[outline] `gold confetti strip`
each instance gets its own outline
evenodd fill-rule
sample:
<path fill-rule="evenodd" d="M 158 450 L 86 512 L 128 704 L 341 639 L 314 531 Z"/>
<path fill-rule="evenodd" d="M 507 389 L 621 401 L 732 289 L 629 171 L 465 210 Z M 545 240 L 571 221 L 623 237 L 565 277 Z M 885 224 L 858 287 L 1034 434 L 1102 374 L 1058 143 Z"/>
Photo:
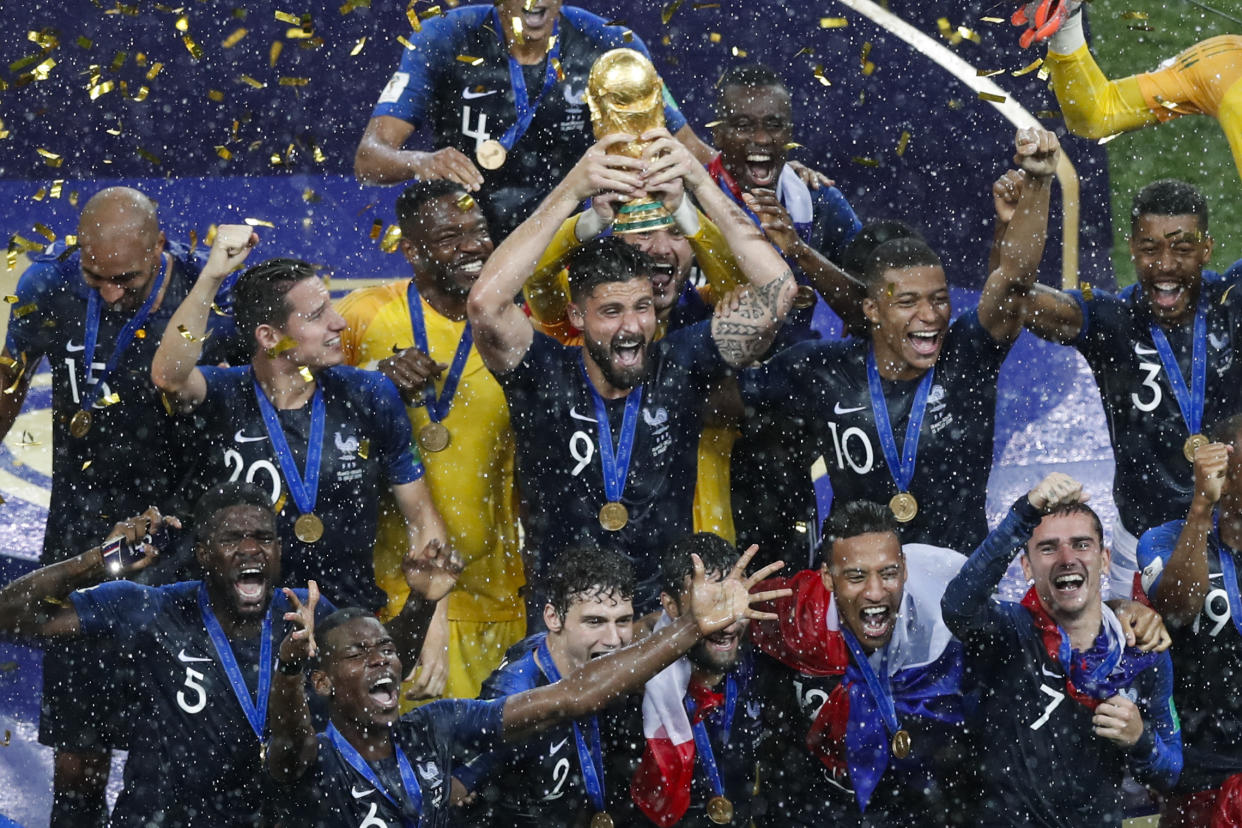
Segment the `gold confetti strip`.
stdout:
<path fill-rule="evenodd" d="M 1007 100 L 1006 96 L 980 91 L 977 93 L 979 99 L 997 103 L 1002 103 Z"/>
<path fill-rule="evenodd" d="M 32 199 L 38 202 L 42 202 L 47 195 L 47 188 L 40 188 L 32 197 Z"/>
<path fill-rule="evenodd" d="M 108 69 L 114 73 L 120 70 L 128 58 L 128 53 L 124 51 L 118 51 L 115 55 Z"/>
<path fill-rule="evenodd" d="M 722 40 L 722 35 L 717 32 L 709 32 L 709 41 L 716 44 L 720 43 Z"/>
<path fill-rule="evenodd" d="M 244 219 L 244 223 L 252 227 L 256 227 L 259 226 L 274 229 L 275 225 L 271 221 L 255 218 L 248 217 Z"/>
<path fill-rule="evenodd" d="M 382 252 L 387 253 L 392 253 L 396 251 L 401 238 L 401 232 L 399 227 L 395 224 L 388 227 L 383 236 L 379 245 Z"/>
<path fill-rule="evenodd" d="M 565 74 L 559 59 L 553 58 L 552 57 L 551 62 L 558 81 L 559 82 L 564 82 Z"/>
<path fill-rule="evenodd" d="M 267 87 L 267 84 L 248 75 L 240 75 L 239 81 L 256 89 L 262 89 Z"/>
<path fill-rule="evenodd" d="M 1003 24 L 1007 22 L 1004 18 L 995 17 L 991 16 L 985 16 L 980 18 L 982 22 L 993 24 Z"/>
<path fill-rule="evenodd" d="M 277 40 L 271 44 L 269 51 L 269 65 L 274 67 L 283 50 L 283 41 Z"/>
<path fill-rule="evenodd" d="M 78 240 L 76 235 L 66 235 L 64 239 L 66 246 L 72 248 L 76 247 Z"/>
<path fill-rule="evenodd" d="M 372 224 L 371 228 L 369 232 L 369 236 L 372 241 L 379 239 L 383 229 L 383 221 L 379 219 L 375 219 Z"/>
<path fill-rule="evenodd" d="M 720 8 L 721 3 L 715 2 L 695 2 L 692 7 L 695 10 L 703 10 Z"/>
<path fill-rule="evenodd" d="M 266 349 L 266 355 L 270 358 L 274 358 L 284 353 L 297 347 L 297 342 L 289 336 L 283 336 L 281 340 L 273 347 Z"/>
<path fill-rule="evenodd" d="M 1097 144 L 1100 145 L 1104 145 L 1118 137 L 1122 133 L 1114 133 L 1114 134 L 1098 139 Z"/>
<path fill-rule="evenodd" d="M 360 441 L 357 453 L 360 458 L 364 460 L 368 459 L 369 455 L 370 443 L 369 438 L 365 438 Z"/>
<path fill-rule="evenodd" d="M 189 32 L 189 23 L 188 16 L 183 14 L 177 18 L 174 25 L 177 30 L 183 33 Z"/>
<path fill-rule="evenodd" d="M 189 342 L 194 342 L 199 341 L 197 337 L 191 333 L 185 325 L 181 324 L 176 327 L 180 335 Z"/>
<path fill-rule="evenodd" d="M 135 332 L 135 337 L 139 339 L 145 339 L 147 335 L 145 328 L 141 328 Z"/>
<path fill-rule="evenodd" d="M 298 87 L 307 86 L 310 81 L 310 77 L 303 77 L 281 76 L 278 81 L 279 85 L 284 86 Z"/>
<path fill-rule="evenodd" d="M 214 102 L 223 102 L 225 97 L 224 91 L 213 89 L 207 91 L 207 97 Z"/>
<path fill-rule="evenodd" d="M 49 194 L 52 199 L 60 199 L 64 181 L 63 179 L 58 179 L 53 181 L 50 189 Z"/>
<path fill-rule="evenodd" d="M 20 59 L 11 63 L 9 68 L 11 73 L 15 74 L 22 69 L 41 60 L 45 54 L 44 52 L 39 52 Z"/>
<path fill-rule="evenodd" d="M 316 144 L 312 144 L 312 156 L 316 163 L 322 163 L 326 162 L 327 158 L 321 147 Z"/>
<path fill-rule="evenodd" d="M 1051 110 L 1040 110 L 1035 113 L 1035 117 L 1042 119 L 1062 119 L 1062 112 Z"/>
<path fill-rule="evenodd" d="M 321 196 L 311 188 L 308 187 L 303 190 L 302 197 L 305 202 L 310 203 L 316 203 L 322 200 Z"/>
<path fill-rule="evenodd" d="M 406 15 L 413 31 L 417 32 L 421 31 L 421 23 L 417 13 L 413 6 L 413 0 L 412 0 L 406 11 Z"/>
<path fill-rule="evenodd" d="M 804 47 L 794 54 L 795 58 L 803 56 L 809 56 L 813 54 L 813 50 L 809 47 Z"/>
<path fill-rule="evenodd" d="M 115 392 L 111 393 L 111 394 L 104 396 L 99 399 L 99 403 L 100 407 L 107 407 L 119 403 L 120 399 L 119 395 Z"/>
<path fill-rule="evenodd" d="M 110 80 L 98 84 L 88 89 L 88 93 L 91 100 L 95 100 L 101 96 L 110 92 L 115 88 L 115 83 Z"/>
<path fill-rule="evenodd" d="M 146 73 L 146 80 L 153 80 L 162 70 L 164 65 L 162 62 L 156 61 Z"/>
<path fill-rule="evenodd" d="M 42 223 L 35 222 L 33 226 L 34 230 L 45 238 L 50 242 L 55 242 L 57 237 L 54 231 Z"/>
<path fill-rule="evenodd" d="M 823 17 L 819 19 L 819 28 L 828 29 L 844 28 L 849 25 L 848 19 L 843 17 Z"/>
<path fill-rule="evenodd" d="M 299 16 L 291 13 L 276 10 L 274 12 L 274 16 L 277 21 L 293 25 L 300 25 L 301 22 Z"/>
<path fill-rule="evenodd" d="M 311 39 L 314 37 L 313 32 L 309 32 L 299 27 L 287 29 L 284 36 L 289 39 L 294 40 L 302 40 Z"/>
<path fill-rule="evenodd" d="M 1088 282 L 1082 282 L 1080 286 L 1083 299 L 1086 301 L 1093 301 L 1094 297 L 1092 284 Z"/>
<path fill-rule="evenodd" d="M 957 33 L 961 38 L 968 40 L 977 44 L 981 42 L 980 36 L 973 30 L 965 26 L 958 26 Z"/>
<path fill-rule="evenodd" d="M 1171 111 L 1176 111 L 1180 105 L 1176 102 L 1165 99 L 1158 95 L 1154 97 L 1156 102 L 1163 107 Z"/>
<path fill-rule="evenodd" d="M 135 64 L 140 67 L 145 67 L 147 64 L 147 57 L 144 53 L 140 52 L 135 55 Z"/>
<path fill-rule="evenodd" d="M 92 465 L 93 460 L 86 460 L 81 467 L 81 470 L 84 471 Z"/>
<path fill-rule="evenodd" d="M 53 58 L 49 57 L 35 67 L 32 71 L 34 78 L 40 81 L 48 79 L 50 71 L 57 64 Z"/>
<path fill-rule="evenodd" d="M 68 199 L 71 206 L 76 208 L 80 197 L 80 192 L 75 190 L 70 192 Z"/>
<path fill-rule="evenodd" d="M 167 394 L 161 391 L 159 395 L 162 404 L 168 416 L 174 416 L 175 412 L 172 404 Z"/>
<path fill-rule="evenodd" d="M 1021 77 L 1039 68 L 1043 65 L 1043 58 L 1036 58 L 1034 61 L 1021 69 L 1010 73 L 1014 77 Z"/>
<path fill-rule="evenodd" d="M 161 164 L 161 159 L 144 148 L 142 147 L 138 147 L 136 153 L 145 160 L 152 164 L 157 166 Z"/>
<path fill-rule="evenodd" d="M 115 136 L 120 136 L 123 131 L 119 123 L 118 126 L 113 128 L 109 128 L 106 132 L 107 134 Z"/>
<path fill-rule="evenodd" d="M 398 35 L 396 39 L 404 48 L 411 51 L 415 50 L 415 46 L 406 38 L 404 36 Z"/>
<path fill-rule="evenodd" d="M 813 69 L 813 75 L 824 87 L 831 87 L 832 85 L 831 81 L 825 76 L 823 65 L 816 65 Z"/>
<path fill-rule="evenodd" d="M 314 382 L 314 377 L 308 366 L 302 365 L 299 369 L 299 373 L 307 384 Z"/>
<path fill-rule="evenodd" d="M 36 150 L 38 154 L 44 158 L 44 162 L 49 166 L 55 168 L 60 167 L 63 162 L 63 158 L 59 155 L 43 148 L 39 148 Z"/>
<path fill-rule="evenodd" d="M 313 30 L 313 23 L 311 13 L 306 12 L 301 14 L 299 21 L 299 26 L 305 33 L 310 34 Z"/>
<path fill-rule="evenodd" d="M 184 45 L 191 55 L 196 60 L 201 60 L 204 54 L 202 49 L 193 39 L 189 34 L 185 34 L 182 38 Z"/>
<path fill-rule="evenodd" d="M 1124 20 L 1146 20 L 1150 18 L 1146 12 L 1138 11 L 1128 11 L 1121 14 L 1120 18 Z"/>
<path fill-rule="evenodd" d="M 3 302 L 7 304 L 16 304 L 20 299 L 15 295 L 7 295 L 3 297 Z M 6 359 L 10 359 L 12 358 L 0 356 L 0 364 L 2 364 L 2 361 Z"/>
<path fill-rule="evenodd" d="M 959 99 L 950 99 L 947 103 L 947 107 L 951 110 L 960 110 L 963 106 L 963 102 Z"/>
<path fill-rule="evenodd" d="M 978 77 L 991 77 L 1002 74 L 1004 73 L 1005 69 L 990 70 L 978 69 L 976 75 Z"/>
<path fill-rule="evenodd" d="M 464 193 L 456 199 L 456 206 L 463 212 L 469 211 L 475 207 L 476 203 L 475 199 L 469 193 Z"/>
<path fill-rule="evenodd" d="M 350 56 L 356 56 L 361 53 L 365 45 L 367 38 L 365 35 L 364 37 L 360 38 L 351 49 Z"/>
<path fill-rule="evenodd" d="M 875 159 L 867 157 L 856 156 L 852 158 L 853 163 L 868 167 L 876 167 L 880 166 L 880 162 Z"/>
<path fill-rule="evenodd" d="M 29 303 L 14 308 L 13 315 L 17 318 L 22 318 L 37 310 L 37 303 Z"/>
<path fill-rule="evenodd" d="M 516 43 L 520 45 L 525 43 L 525 39 L 522 21 L 519 16 L 512 16 L 510 21 L 513 34 Z"/>
<path fill-rule="evenodd" d="M 224 39 L 221 44 L 223 48 L 228 49 L 236 45 L 248 34 L 247 28 L 239 27 Z"/>
<path fill-rule="evenodd" d="M 224 160 L 231 160 L 232 153 L 226 146 L 220 145 L 216 145 L 214 148 L 217 155 Z"/>
<path fill-rule="evenodd" d="M 484 62 L 482 58 L 463 55 L 457 55 L 456 60 L 472 66 L 476 66 L 480 65 Z"/>
<path fill-rule="evenodd" d="M 286 491 L 282 491 L 276 503 L 273 508 L 276 514 L 282 513 L 288 499 Z"/>
<path fill-rule="evenodd" d="M 1139 24 L 1127 26 L 1128 29 L 1132 31 L 1145 32 L 1152 32 L 1156 30 L 1153 26 L 1146 24 Z"/>
<path fill-rule="evenodd" d="M 14 234 L 9 241 L 10 246 L 15 246 L 20 250 L 24 252 L 39 251 L 43 250 L 44 245 L 34 241 L 27 239 L 19 234 Z"/>
<path fill-rule="evenodd" d="M 672 18 L 680 8 L 685 0 L 671 0 L 673 1 L 664 6 L 661 12 L 661 18 L 664 25 L 668 25 Z"/>
<path fill-rule="evenodd" d="M 83 35 L 79 35 L 76 40 L 76 44 L 81 48 L 88 51 L 93 45 L 93 40 Z"/>
<path fill-rule="evenodd" d="M 440 5 L 434 5 L 423 11 L 419 16 L 422 20 L 426 20 L 435 17 L 444 15 Z"/>
<path fill-rule="evenodd" d="M 731 52 L 734 57 L 744 58 L 748 56 L 748 52 L 747 51 L 736 46 L 731 47 Z"/>
<path fill-rule="evenodd" d="M 10 271 L 14 270 L 17 266 L 18 260 L 18 252 L 16 248 L 12 246 L 9 246 L 6 251 L 6 259 L 7 269 Z"/>
<path fill-rule="evenodd" d="M 223 317 L 227 317 L 231 316 L 231 314 L 218 306 L 214 301 L 211 306 L 211 310 L 215 315 Z"/>
<path fill-rule="evenodd" d="M 150 87 L 143 85 L 138 90 L 133 97 L 132 100 L 139 102 L 145 101 L 150 92 Z"/>
<path fill-rule="evenodd" d="M 903 130 L 896 146 L 896 153 L 899 157 L 903 156 L 910 142 L 911 134 L 908 130 Z"/>
<path fill-rule="evenodd" d="M 1042 81 L 1048 80 L 1049 76 L 1049 71 L 1047 66 L 1041 66 L 1037 73 L 1037 78 Z"/>
<path fill-rule="evenodd" d="M 784 145 L 784 149 L 787 151 L 795 149 L 803 148 L 803 145 L 797 142 L 789 142 Z"/>

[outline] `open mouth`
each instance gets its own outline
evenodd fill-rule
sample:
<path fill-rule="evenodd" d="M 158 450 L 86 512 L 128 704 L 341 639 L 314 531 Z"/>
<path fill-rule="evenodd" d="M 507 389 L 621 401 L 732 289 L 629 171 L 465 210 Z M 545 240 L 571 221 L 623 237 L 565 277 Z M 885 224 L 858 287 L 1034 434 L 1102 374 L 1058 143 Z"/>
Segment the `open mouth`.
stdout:
<path fill-rule="evenodd" d="M 940 348 L 942 337 L 942 331 L 915 331 L 910 333 L 907 338 L 916 354 L 926 357 L 934 356 Z"/>
<path fill-rule="evenodd" d="M 383 710 L 387 711 L 397 708 L 399 684 L 390 674 L 379 679 L 368 687 L 368 696 Z"/>
<path fill-rule="evenodd" d="M 477 279 L 484 265 L 484 259 L 473 259 L 457 264 L 453 267 L 453 271 L 459 276 L 467 280 L 472 282 Z"/>
<path fill-rule="evenodd" d="M 713 634 L 704 638 L 704 644 L 709 651 L 721 653 L 732 653 L 736 648 L 739 641 L 739 637 L 736 633 L 721 631 Z"/>
<path fill-rule="evenodd" d="M 676 270 L 673 264 L 660 262 L 655 264 L 652 268 L 651 279 L 653 290 L 654 292 L 662 295 L 668 293 L 675 278 Z"/>
<path fill-rule="evenodd" d="M 1085 577 L 1080 574 L 1064 574 L 1058 576 L 1053 579 L 1052 584 L 1055 591 L 1059 596 L 1068 597 L 1072 597 L 1078 595 L 1085 585 Z"/>
<path fill-rule="evenodd" d="M 888 633 L 892 623 L 892 611 L 887 607 L 879 606 L 861 608 L 860 614 L 862 622 L 862 632 L 865 637 L 871 639 L 881 639 Z"/>
<path fill-rule="evenodd" d="M 523 9 L 521 16 L 525 30 L 539 29 L 549 22 L 550 17 L 548 8 L 545 6 L 540 6 L 528 3 Z"/>
<path fill-rule="evenodd" d="M 747 175 L 754 187 L 771 188 L 776 180 L 777 166 L 772 155 L 768 153 L 757 152 L 748 154 L 746 158 L 746 165 Z"/>
<path fill-rule="evenodd" d="M 1165 309 L 1171 309 L 1177 304 L 1185 291 L 1185 286 L 1175 281 L 1161 281 L 1153 284 L 1151 294 L 1153 303 L 1158 307 Z"/>
<path fill-rule="evenodd" d="M 642 364 L 643 358 L 644 340 L 638 340 L 633 342 L 623 341 L 614 343 L 612 349 L 617 367 L 624 368 L 636 368 Z"/>
<path fill-rule="evenodd" d="M 262 600 L 267 584 L 266 576 L 262 568 L 256 565 L 249 565 L 242 568 L 235 583 L 235 589 L 244 603 L 254 603 Z"/>

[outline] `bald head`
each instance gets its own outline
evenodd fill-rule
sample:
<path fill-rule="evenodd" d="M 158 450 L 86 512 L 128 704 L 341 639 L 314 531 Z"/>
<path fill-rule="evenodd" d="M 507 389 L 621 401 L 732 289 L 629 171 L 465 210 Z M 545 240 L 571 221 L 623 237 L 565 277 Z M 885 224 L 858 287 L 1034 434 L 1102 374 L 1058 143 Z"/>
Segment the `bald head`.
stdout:
<path fill-rule="evenodd" d="M 86 284 L 97 291 L 108 305 L 124 310 L 134 310 L 145 299 L 160 265 L 165 239 L 159 227 L 155 204 L 144 194 L 128 187 L 112 187 L 99 192 L 86 203 L 80 217 L 78 231 L 83 277 Z"/>
<path fill-rule="evenodd" d="M 101 191 L 88 200 L 81 213 L 78 230 L 79 239 L 86 237 L 96 240 L 103 236 L 122 234 L 143 235 L 148 241 L 153 239 L 160 233 L 155 203 L 144 194 L 137 190 L 126 187 L 112 187 Z"/>

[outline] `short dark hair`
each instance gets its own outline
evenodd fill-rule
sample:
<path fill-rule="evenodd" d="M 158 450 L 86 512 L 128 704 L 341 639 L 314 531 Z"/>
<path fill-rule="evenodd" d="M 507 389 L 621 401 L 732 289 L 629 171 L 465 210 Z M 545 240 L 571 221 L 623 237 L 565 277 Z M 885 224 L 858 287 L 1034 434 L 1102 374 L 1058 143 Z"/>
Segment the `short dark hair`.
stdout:
<path fill-rule="evenodd" d="M 897 522 L 890 508 L 886 505 L 866 500 L 853 500 L 835 507 L 823 523 L 818 554 L 821 565 L 832 566 L 833 549 L 836 541 L 873 533 L 890 533 L 900 538 Z"/>
<path fill-rule="evenodd" d="M 1212 442 L 1228 444 L 1237 448 L 1238 437 L 1242 432 L 1242 413 L 1237 413 L 1213 424 L 1208 431 L 1208 435 Z"/>
<path fill-rule="evenodd" d="M 1139 219 L 1145 215 L 1175 216 L 1180 215 L 1194 215 L 1198 217 L 1199 229 L 1205 233 L 1208 229 L 1208 206 L 1203 196 L 1192 184 L 1176 179 L 1163 179 L 1148 184 L 1134 196 L 1131 212 L 1131 233 L 1136 232 Z"/>
<path fill-rule="evenodd" d="M 1086 515 L 1090 518 L 1098 541 L 1103 545 L 1103 534 L 1102 523 L 1097 513 L 1088 505 L 1084 503 L 1069 503 L 1061 506 L 1046 514 L 1045 517 L 1059 516 Z M 1027 544 L 1023 544 L 1023 552 L 1029 552 Z"/>
<path fill-rule="evenodd" d="M 253 483 L 237 481 L 216 485 L 201 496 L 194 507 L 193 522 L 195 537 L 198 542 L 206 542 L 216 528 L 216 517 L 222 510 L 238 506 L 252 506 L 260 508 L 272 515 L 275 522 L 275 516 L 270 497 L 261 489 Z"/>
<path fill-rule="evenodd" d="M 651 257 L 616 236 L 605 236 L 589 240 L 570 254 L 568 261 L 568 276 L 572 301 L 577 303 L 592 293 L 598 285 L 613 282 L 627 282 L 637 278 L 650 278 L 655 264 Z"/>
<path fill-rule="evenodd" d="M 564 551 L 555 560 L 549 570 L 544 583 L 547 603 L 551 604 L 559 617 L 564 619 L 576 597 L 581 596 L 589 597 L 600 596 L 615 592 L 624 600 L 632 600 L 636 586 L 633 564 L 627 557 L 615 550 L 598 547 L 582 547 Z"/>
<path fill-rule="evenodd" d="M 859 278 L 863 278 L 868 260 L 879 246 L 894 239 L 903 238 L 910 238 L 923 241 L 922 234 L 901 220 L 893 219 L 882 219 L 867 222 L 851 240 L 842 254 L 841 263 L 844 270 Z"/>
<path fill-rule="evenodd" d="M 320 667 L 330 653 L 330 649 L 327 644 L 329 634 L 334 630 L 358 618 L 369 618 L 378 620 L 374 612 L 361 607 L 351 606 L 338 609 L 320 622 L 316 622 L 314 634 L 319 647 L 319 652 L 315 659 L 315 666 Z M 409 664 L 402 667 L 407 669 Z"/>
<path fill-rule="evenodd" d="M 661 561 L 661 589 L 679 603 L 685 586 L 685 578 L 693 576 L 692 554 L 697 554 L 703 562 L 706 573 L 728 574 L 740 556 L 735 546 L 719 536 L 708 532 L 699 532 L 683 538 L 670 546 L 663 555 Z"/>
<path fill-rule="evenodd" d="M 410 238 L 417 230 L 419 209 L 429 201 L 445 196 L 466 194 L 464 187 L 458 183 L 447 179 L 424 179 L 416 182 L 405 188 L 396 201 L 396 215 L 403 238 Z"/>
<path fill-rule="evenodd" d="M 726 90 L 730 87 L 737 86 L 746 88 L 765 87 L 777 87 L 788 91 L 786 84 L 780 75 L 768 66 L 757 63 L 751 63 L 732 67 L 725 71 L 717 85 L 717 93 L 716 106 L 718 115 L 723 113 L 724 97 Z"/>
<path fill-rule="evenodd" d="M 291 310 L 286 300 L 287 293 L 298 283 L 318 276 L 317 268 L 309 262 L 290 258 L 274 258 L 250 268 L 241 275 L 233 288 L 234 314 L 237 334 L 249 343 L 249 350 L 252 355 L 257 351 L 255 332 L 260 325 L 267 324 L 282 326 L 288 321 Z"/>
<path fill-rule="evenodd" d="M 938 267 L 943 269 L 942 261 L 936 252 L 922 239 L 911 237 L 892 238 L 878 245 L 867 259 L 862 278 L 869 291 L 874 290 L 881 282 L 888 271 L 916 267 Z"/>

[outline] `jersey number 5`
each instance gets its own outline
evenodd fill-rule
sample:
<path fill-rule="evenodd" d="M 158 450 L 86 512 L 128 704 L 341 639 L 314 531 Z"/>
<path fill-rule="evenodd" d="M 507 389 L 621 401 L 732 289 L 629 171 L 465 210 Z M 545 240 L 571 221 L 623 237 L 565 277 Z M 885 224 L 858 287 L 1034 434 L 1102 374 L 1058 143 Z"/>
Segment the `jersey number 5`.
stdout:
<path fill-rule="evenodd" d="M 184 683 L 185 689 L 178 691 L 176 696 L 178 704 L 186 713 L 196 714 L 202 711 L 206 704 L 206 693 L 201 681 L 205 678 L 204 674 L 187 666 Z M 185 690 L 191 690 L 194 694 L 194 700 L 190 701 Z"/>

